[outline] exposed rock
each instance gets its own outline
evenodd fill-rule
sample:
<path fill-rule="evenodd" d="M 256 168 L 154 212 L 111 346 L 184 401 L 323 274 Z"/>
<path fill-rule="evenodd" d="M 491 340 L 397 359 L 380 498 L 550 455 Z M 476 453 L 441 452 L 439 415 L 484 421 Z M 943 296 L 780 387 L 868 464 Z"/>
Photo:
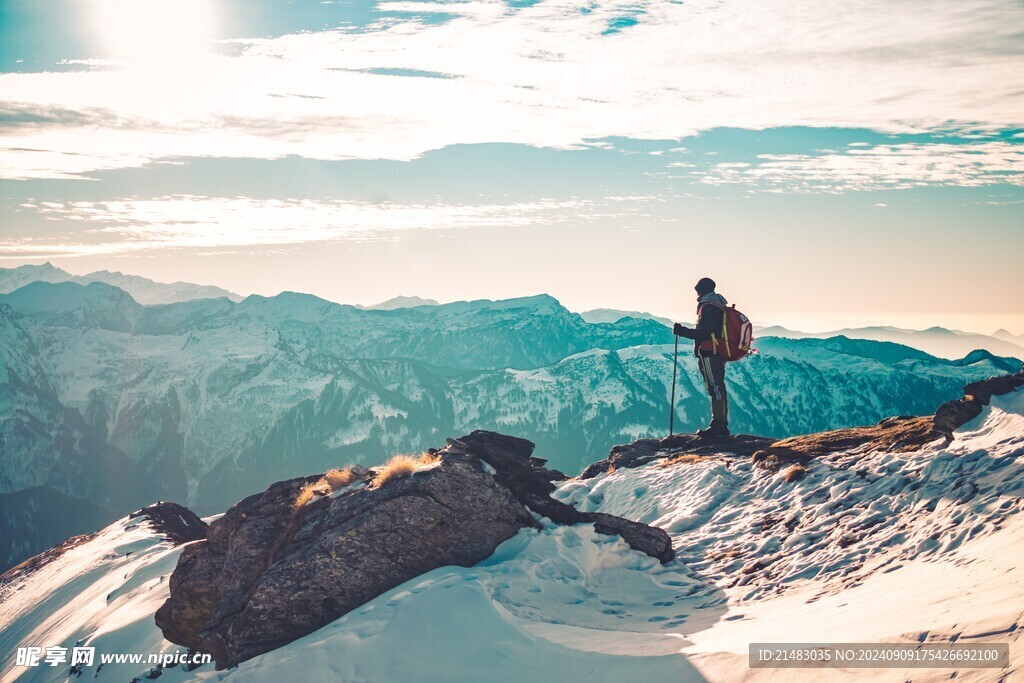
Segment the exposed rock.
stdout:
<path fill-rule="evenodd" d="M 542 468 L 546 461 L 530 457 L 534 446 L 531 442 L 485 431 L 479 430 L 459 440 L 450 440 L 444 452 L 473 453 L 496 470 L 498 478 L 509 486 L 517 498 L 534 511 L 559 524 L 593 523 L 599 533 L 620 535 L 631 547 L 659 559 L 663 563 L 671 560 L 674 555 L 669 535 L 661 529 L 602 513 L 587 513 L 549 497 L 556 487 L 550 482 L 566 478 L 561 472 Z"/>
<path fill-rule="evenodd" d="M 979 415 L 994 395 L 1003 395 L 1024 386 L 1024 373 L 994 377 L 964 386 L 964 397 L 940 405 L 933 416 L 911 417 L 903 416 L 885 419 L 873 426 L 845 429 L 787 438 L 777 441 L 754 456 L 755 461 L 770 461 L 776 464 L 791 462 L 805 462 L 816 457 L 854 448 L 862 448 L 867 452 L 883 450 L 898 452 L 908 452 L 941 439 L 948 443 L 952 441 L 954 431 Z"/>
<path fill-rule="evenodd" d="M 747 457 L 773 444 L 775 440 L 770 438 L 742 434 L 724 438 L 704 437 L 693 434 L 676 434 L 660 439 L 642 439 L 632 443 L 613 447 L 608 458 L 591 464 L 579 476 L 584 479 L 591 478 L 612 468 L 635 468 L 663 458 L 687 454 L 700 455 L 726 454 Z"/>
<path fill-rule="evenodd" d="M 129 519 L 142 518 L 146 519 L 154 530 L 165 535 L 165 540 L 175 545 L 203 539 L 207 537 L 208 524 L 189 509 L 176 503 L 165 501 L 161 501 L 143 508 L 129 515 Z"/>
<path fill-rule="evenodd" d="M 438 460 L 407 476 L 372 487 L 373 471 L 365 472 L 361 481 L 297 507 L 296 500 L 306 486 L 320 482 L 320 475 L 276 482 L 264 492 L 244 499 L 210 525 L 207 540 L 185 547 L 170 581 L 170 597 L 158 611 L 155 620 L 168 640 L 212 654 L 221 669 L 285 644 L 315 630 L 382 593 L 425 572 L 446 565 L 471 566 L 489 557 L 498 545 L 525 527 L 539 526 L 530 509 L 561 523 L 591 522 L 602 533 L 619 533 L 629 545 L 666 561 L 672 557 L 671 541 L 664 531 L 609 515 L 582 513 L 549 497 L 554 481 L 565 476 L 542 467 L 545 461 L 532 457 L 532 442 L 480 430 L 431 453 Z"/>
<path fill-rule="evenodd" d="M 863 448 L 867 451 L 885 450 L 903 452 L 914 450 L 940 439 L 950 442 L 956 429 L 979 415 L 994 395 L 1003 395 L 1024 386 L 1024 372 L 1013 375 L 999 376 L 965 385 L 963 397 L 940 405 L 933 416 L 900 416 L 885 418 L 875 425 L 828 431 L 776 440 L 763 437 L 740 435 L 723 439 L 711 439 L 691 434 L 680 434 L 660 439 L 642 439 L 633 443 L 614 447 L 608 458 L 594 463 L 585 469 L 579 477 L 587 479 L 614 468 L 634 468 L 659 460 L 688 454 L 750 456 L 764 467 L 775 469 L 786 463 L 804 463 L 816 457 L 855 448 Z"/>

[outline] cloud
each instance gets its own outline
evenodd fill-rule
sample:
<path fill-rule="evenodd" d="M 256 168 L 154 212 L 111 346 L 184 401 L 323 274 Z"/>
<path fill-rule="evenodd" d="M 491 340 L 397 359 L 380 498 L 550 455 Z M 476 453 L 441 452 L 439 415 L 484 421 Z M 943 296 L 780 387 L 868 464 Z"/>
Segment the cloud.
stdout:
<path fill-rule="evenodd" d="M 2 108 L 22 112 L 15 125 L 0 126 L 0 176 L 8 178 L 75 177 L 104 168 L 135 166 L 170 156 L 276 158 L 292 154 L 317 159 L 413 159 L 429 150 L 460 143 L 505 142 L 565 149 L 610 136 L 673 140 L 716 127 L 836 126 L 898 132 L 949 129 L 987 131 L 1019 127 L 1024 109 L 1024 73 L 1018 27 L 1024 23 L 1024 6 L 1014 0 L 899 2 L 877 0 L 855 3 L 814 0 L 717 0 L 573 3 L 549 0 L 516 9 L 495 0 L 450 3 L 386 2 L 377 7 L 390 15 L 367 26 L 244 41 L 233 54 L 188 54 L 174 60 L 105 62 L 90 70 L 1 75 Z M 443 22 L 422 20 L 429 11 L 452 15 Z M 46 114 L 55 110 L 80 113 L 65 120 Z"/>
<path fill-rule="evenodd" d="M 264 199 L 180 195 L 163 197 L 122 199 L 113 201 L 27 202 L 20 205 L 64 226 L 51 237 L 0 240 L 0 258 L 62 257 L 130 253 L 158 249 L 226 249 L 242 247 L 266 247 L 328 241 L 379 239 L 391 231 L 505 227 L 592 220 L 608 215 L 604 208 L 582 199 L 552 200 L 507 204 L 408 204 L 299 199 Z M 629 196 L 612 198 L 616 206 L 626 202 L 641 203 L 651 198 Z"/>
<path fill-rule="evenodd" d="M 844 151 L 818 154 L 797 154 L 759 155 L 755 164 L 722 163 L 705 170 L 691 172 L 701 183 L 713 185 L 746 184 L 769 191 L 838 193 L 853 190 L 862 191 L 903 189 L 932 186 L 952 186 L 975 187 L 991 185 L 1008 185 L 1024 187 L 1024 146 L 1003 141 L 990 141 L 959 144 L 920 144 L 912 143 L 851 147 Z"/>

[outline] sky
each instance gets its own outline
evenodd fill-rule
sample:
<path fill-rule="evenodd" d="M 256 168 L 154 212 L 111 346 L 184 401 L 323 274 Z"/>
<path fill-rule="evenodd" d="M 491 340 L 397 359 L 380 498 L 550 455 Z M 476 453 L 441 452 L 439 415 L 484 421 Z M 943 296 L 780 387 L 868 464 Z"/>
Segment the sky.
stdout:
<path fill-rule="evenodd" d="M 370 304 L 402 294 L 448 301 L 551 293 L 570 309 L 619 308 L 693 319 L 695 280 L 706 275 L 753 320 L 812 331 L 871 324 L 1024 333 L 1024 4 L 1017 0 L 836 2 L 832 0 L 465 1 L 267 0 L 0 0 L 0 268 L 47 261 L 76 274 L 102 269 L 217 285 L 242 294 L 303 290 L 337 302 Z"/>

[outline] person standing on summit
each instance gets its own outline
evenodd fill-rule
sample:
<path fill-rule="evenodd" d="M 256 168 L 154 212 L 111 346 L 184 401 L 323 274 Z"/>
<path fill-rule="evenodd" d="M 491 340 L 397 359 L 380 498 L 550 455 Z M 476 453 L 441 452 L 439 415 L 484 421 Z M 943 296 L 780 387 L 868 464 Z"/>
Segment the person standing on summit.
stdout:
<path fill-rule="evenodd" d="M 721 354 L 720 346 L 728 341 L 722 338 L 726 328 L 726 311 L 727 301 L 723 296 L 715 292 L 716 284 L 711 278 L 703 277 L 697 283 L 695 287 L 698 297 L 696 328 L 686 327 L 679 323 L 674 324 L 673 331 L 676 336 L 692 339 L 699 369 L 711 400 L 712 418 L 710 425 L 705 429 L 696 431 L 699 436 L 722 438 L 729 436 L 728 421 L 728 400 L 725 382 L 725 360 Z"/>

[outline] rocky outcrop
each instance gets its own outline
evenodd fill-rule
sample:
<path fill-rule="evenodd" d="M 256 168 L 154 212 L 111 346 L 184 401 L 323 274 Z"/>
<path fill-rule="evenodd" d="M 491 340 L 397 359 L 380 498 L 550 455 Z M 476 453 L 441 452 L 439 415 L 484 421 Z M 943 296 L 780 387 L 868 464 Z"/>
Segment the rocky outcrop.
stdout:
<path fill-rule="evenodd" d="M 145 520 L 156 532 L 164 535 L 165 540 L 176 545 L 207 538 L 208 524 L 189 509 L 177 503 L 166 501 L 161 501 L 143 508 L 129 515 L 129 519 L 136 519 Z"/>
<path fill-rule="evenodd" d="M 862 448 L 866 453 L 884 450 L 896 452 L 910 452 L 941 439 L 950 444 L 954 438 L 954 431 L 979 415 L 994 395 L 1004 395 L 1024 386 L 1024 373 L 991 378 L 966 385 L 961 398 L 942 404 L 933 415 L 920 417 L 902 416 L 887 418 L 872 426 L 844 429 L 793 437 L 777 441 L 754 456 L 755 461 L 776 465 L 788 462 L 805 462 L 816 457 L 854 448 Z"/>
<path fill-rule="evenodd" d="M 867 452 L 886 450 L 898 452 L 912 451 L 940 439 L 950 442 L 956 429 L 979 415 L 994 395 L 1004 395 L 1024 386 L 1024 371 L 1018 374 L 998 376 L 968 384 L 963 388 L 964 394 L 961 398 L 942 404 L 932 416 L 900 416 L 883 419 L 875 425 L 828 431 L 776 440 L 758 436 L 742 435 L 721 439 L 700 437 L 692 434 L 680 434 L 660 439 L 645 439 L 612 448 L 609 457 L 587 467 L 580 476 L 585 479 L 613 469 L 639 467 L 654 461 L 686 455 L 712 455 L 752 457 L 754 461 L 770 468 L 775 468 L 785 463 L 804 463 L 816 457 L 861 447 Z"/>
<path fill-rule="evenodd" d="M 452 453 L 476 454 L 479 458 L 495 469 L 497 478 L 510 487 L 516 497 L 532 510 L 559 524 L 593 523 L 597 532 L 611 535 L 617 534 L 631 547 L 658 559 L 663 563 L 671 560 L 674 555 L 670 539 L 663 529 L 602 513 L 587 513 L 549 497 L 556 487 L 551 482 L 566 478 L 560 471 L 544 469 L 545 460 L 530 457 L 533 447 L 532 443 L 523 439 L 517 439 L 486 431 L 479 430 L 459 440 L 450 440 L 445 452 Z"/>
<path fill-rule="evenodd" d="M 634 442 L 613 447 L 608 457 L 590 465 L 581 472 L 580 478 L 589 479 L 611 469 L 640 467 L 651 462 L 668 457 L 686 454 L 699 455 L 725 454 L 748 457 L 774 443 L 772 438 L 741 434 L 727 438 L 703 437 L 693 434 L 676 434 L 660 439 L 642 439 Z"/>
<path fill-rule="evenodd" d="M 319 475 L 277 482 L 264 492 L 244 499 L 210 525 L 206 540 L 185 547 L 170 581 L 170 597 L 157 612 L 156 623 L 170 641 L 212 654 L 222 669 L 285 644 L 315 630 L 386 591 L 425 572 L 446 565 L 471 566 L 489 557 L 498 545 L 525 527 L 539 527 L 535 513 L 562 523 L 590 522 L 602 533 L 619 533 L 627 543 L 664 561 L 672 557 L 671 541 L 664 531 L 609 515 L 583 513 L 548 496 L 563 474 L 544 468 L 545 461 L 532 457 L 532 442 L 479 430 L 430 453 L 415 472 L 379 483 L 380 470 L 354 470 L 338 480 L 349 482 L 334 492 Z"/>

